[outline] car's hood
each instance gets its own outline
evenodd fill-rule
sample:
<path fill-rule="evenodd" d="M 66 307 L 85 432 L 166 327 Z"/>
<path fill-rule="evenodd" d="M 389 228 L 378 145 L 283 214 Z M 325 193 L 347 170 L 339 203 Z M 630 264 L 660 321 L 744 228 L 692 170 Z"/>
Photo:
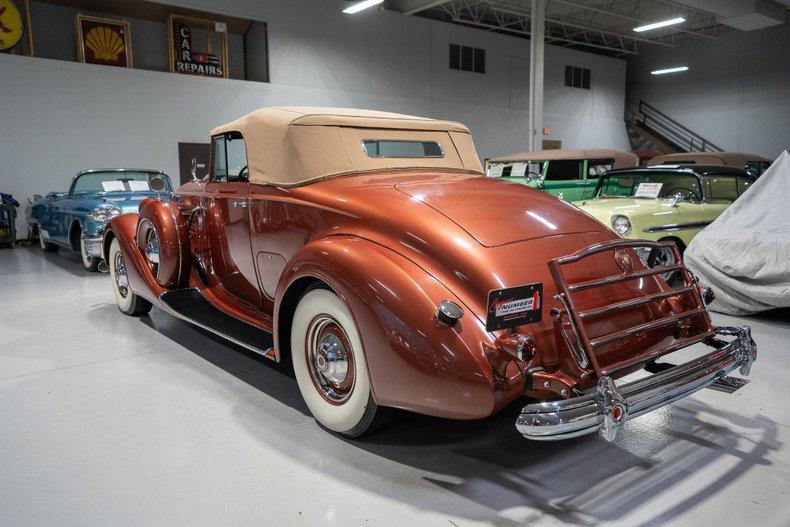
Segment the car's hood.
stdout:
<path fill-rule="evenodd" d="M 111 194 L 99 193 L 95 195 L 95 199 L 99 202 L 110 203 L 119 206 L 123 213 L 138 212 L 140 202 L 145 199 L 151 197 L 156 197 L 158 193 L 152 192 L 117 192 Z"/>
<path fill-rule="evenodd" d="M 436 180 L 403 182 L 395 185 L 397 190 L 437 211 L 452 221 L 474 238 L 483 246 L 494 247 L 521 241 L 558 235 L 600 231 L 600 225 L 579 212 L 576 208 L 550 195 L 521 184 L 511 183 L 489 178 L 478 177 L 459 180 L 440 179 Z"/>

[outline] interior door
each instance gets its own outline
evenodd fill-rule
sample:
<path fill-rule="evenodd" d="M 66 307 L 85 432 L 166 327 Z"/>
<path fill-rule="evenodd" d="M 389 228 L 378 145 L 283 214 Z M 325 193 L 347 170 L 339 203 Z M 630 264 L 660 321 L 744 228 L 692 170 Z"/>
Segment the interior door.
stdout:
<path fill-rule="evenodd" d="M 212 177 L 205 187 L 205 203 L 212 273 L 221 286 L 231 295 L 256 307 L 260 306 L 261 298 L 256 276 L 251 246 L 249 185 L 246 175 L 246 155 L 243 139 L 239 133 L 229 133 L 212 138 Z"/>

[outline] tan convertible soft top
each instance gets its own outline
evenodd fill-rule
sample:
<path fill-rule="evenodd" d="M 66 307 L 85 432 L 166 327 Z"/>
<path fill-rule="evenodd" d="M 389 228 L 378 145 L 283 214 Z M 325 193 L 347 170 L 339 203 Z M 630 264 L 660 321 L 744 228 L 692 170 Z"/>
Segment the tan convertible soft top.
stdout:
<path fill-rule="evenodd" d="M 212 130 L 212 136 L 228 132 L 240 132 L 245 140 L 250 182 L 283 186 L 295 186 L 320 179 L 343 174 L 393 168 L 445 168 L 483 172 L 469 130 L 462 124 L 393 113 L 342 108 L 276 107 L 260 109 L 232 122 Z M 437 141 L 441 146 L 444 157 L 399 158 L 395 157 L 369 157 L 362 147 L 362 140 Z"/>
<path fill-rule="evenodd" d="M 685 162 L 689 162 L 702 165 L 724 165 L 744 168 L 747 163 L 757 161 L 770 162 L 771 160 L 759 155 L 745 153 L 729 152 L 688 152 L 684 153 L 678 153 L 666 154 L 654 157 L 647 162 L 649 166 L 664 164 L 681 164 Z"/>
<path fill-rule="evenodd" d="M 614 159 L 614 164 L 613 168 L 630 168 L 638 165 L 639 161 L 638 157 L 634 154 L 625 151 L 614 149 L 560 149 L 536 151 L 528 151 L 492 158 L 487 161 L 490 163 L 507 163 L 525 161 L 539 161 L 597 159 Z"/>

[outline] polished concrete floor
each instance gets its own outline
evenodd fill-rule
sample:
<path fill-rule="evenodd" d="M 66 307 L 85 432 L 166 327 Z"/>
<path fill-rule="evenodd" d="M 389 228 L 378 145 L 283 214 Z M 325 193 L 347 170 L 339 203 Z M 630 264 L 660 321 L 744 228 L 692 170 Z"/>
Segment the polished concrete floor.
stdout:
<path fill-rule="evenodd" d="M 155 310 L 150 317 L 138 319 L 122 316 L 115 307 L 107 275 L 84 274 L 75 255 L 47 254 L 25 246 L 0 250 L 0 525 L 437 525 L 707 525 L 790 526 L 790 318 L 786 312 L 747 320 L 714 315 L 717 324 L 751 324 L 761 352 L 749 384 L 732 395 L 706 389 L 679 403 L 631 421 L 613 445 L 593 436 L 557 443 L 536 443 L 523 440 L 513 427 L 517 407 L 482 422 L 456 422 L 403 414 L 384 431 L 363 441 L 346 441 L 321 430 L 310 417 L 290 373 Z"/>

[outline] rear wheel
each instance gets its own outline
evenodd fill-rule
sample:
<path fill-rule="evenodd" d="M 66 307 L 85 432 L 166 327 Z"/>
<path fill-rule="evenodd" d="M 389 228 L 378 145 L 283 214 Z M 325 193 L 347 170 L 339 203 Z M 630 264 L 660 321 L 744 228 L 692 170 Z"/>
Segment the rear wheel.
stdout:
<path fill-rule="evenodd" d="M 59 248 L 57 245 L 51 243 L 46 241 L 42 232 L 41 228 L 38 228 L 37 231 L 38 236 L 39 246 L 43 251 L 48 252 L 57 252 Z"/>
<path fill-rule="evenodd" d="M 80 251 L 81 259 L 83 266 L 87 271 L 92 272 L 96 272 L 98 269 L 101 262 L 101 258 L 96 257 L 92 257 L 87 251 L 84 239 L 80 235 Z"/>
<path fill-rule="evenodd" d="M 294 314 L 291 332 L 291 345 L 293 365 L 300 391 L 308 407 L 319 424 L 328 429 L 348 437 L 359 437 L 376 429 L 385 421 L 388 409 L 377 405 L 372 397 L 371 386 L 361 340 L 352 315 L 345 303 L 334 293 L 325 289 L 312 289 L 302 296 Z"/>
<path fill-rule="evenodd" d="M 152 304 L 147 300 L 132 292 L 129 286 L 128 278 L 125 261 L 117 239 L 113 239 L 111 243 L 109 254 L 109 267 L 112 285 L 114 294 L 119 310 L 125 314 L 132 316 L 139 316 L 147 314 L 152 309 Z"/>

